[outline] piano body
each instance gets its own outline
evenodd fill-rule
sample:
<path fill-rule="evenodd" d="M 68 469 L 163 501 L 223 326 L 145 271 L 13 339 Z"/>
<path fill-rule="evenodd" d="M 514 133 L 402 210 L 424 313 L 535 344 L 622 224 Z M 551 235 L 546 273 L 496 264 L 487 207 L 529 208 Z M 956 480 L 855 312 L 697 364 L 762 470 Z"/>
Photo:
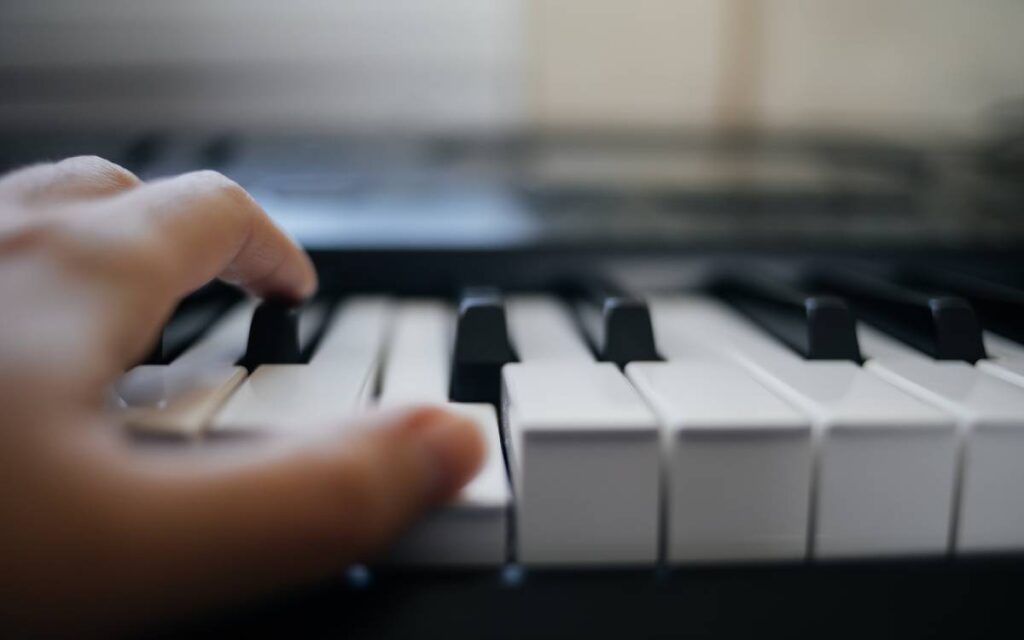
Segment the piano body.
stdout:
<path fill-rule="evenodd" d="M 994 141 L 809 131 L 646 127 L 639 130 L 533 127 L 477 131 L 284 131 L 246 126 L 192 127 L 177 123 L 116 128 L 95 123 L 24 130 L 0 126 L 0 168 L 79 153 L 101 154 L 149 179 L 198 168 L 217 169 L 240 183 L 313 255 L 322 283 L 317 297 L 299 309 L 253 300 L 214 284 L 181 302 L 149 357 L 111 388 L 111 406 L 138 447 L 231 447 L 233 442 L 315 437 L 367 409 L 422 402 L 444 405 L 475 417 L 489 445 L 485 467 L 457 498 L 419 523 L 386 556 L 319 585 L 165 630 L 168 636 L 323 633 L 353 637 L 640 637 L 720 634 L 865 632 L 906 635 L 985 634 L 1015 622 L 1024 573 L 1024 195 L 1019 127 Z M 23 81 L 0 69 L 0 85 Z"/>

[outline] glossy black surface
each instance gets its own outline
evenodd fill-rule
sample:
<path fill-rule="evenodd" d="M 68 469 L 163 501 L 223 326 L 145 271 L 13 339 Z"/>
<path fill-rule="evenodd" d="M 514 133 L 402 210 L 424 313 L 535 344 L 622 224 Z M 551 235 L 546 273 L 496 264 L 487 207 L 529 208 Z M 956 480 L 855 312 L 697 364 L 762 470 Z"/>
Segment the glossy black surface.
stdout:
<path fill-rule="evenodd" d="M 251 372 L 260 365 L 269 364 L 298 364 L 302 362 L 302 347 L 299 336 L 300 308 L 290 304 L 268 301 L 260 304 L 254 312 L 251 321 L 246 352 L 241 364 Z"/>
<path fill-rule="evenodd" d="M 932 357 L 941 360 L 960 360 L 973 363 L 986 357 L 981 326 L 970 303 L 962 298 L 952 296 L 921 294 L 888 281 L 862 272 L 819 267 L 804 273 L 804 285 L 810 289 L 826 291 L 848 299 L 859 317 Z"/>
<path fill-rule="evenodd" d="M 516 357 L 509 342 L 505 309 L 500 292 L 495 289 L 473 288 L 465 292 L 460 299 L 452 359 L 450 387 L 449 394 L 451 400 L 459 402 L 483 402 L 498 405 L 500 401 L 501 377 L 501 367 L 505 364 L 515 361 Z"/>
<path fill-rule="evenodd" d="M 856 333 L 856 319 L 844 299 L 835 296 L 810 295 L 776 278 L 732 275 L 715 280 L 710 290 L 749 317 L 808 360 L 844 360 L 860 362 L 861 356 Z"/>
<path fill-rule="evenodd" d="M 191 637 L 258 636 L 332 638 L 582 638 L 775 637 L 1015 637 L 1020 629 L 1019 602 L 1024 580 L 1024 562 L 1014 557 L 997 560 L 859 563 L 855 564 L 709 567 L 654 571 L 499 572 L 428 574 L 359 574 L 194 621 L 168 630 L 154 637 Z"/>

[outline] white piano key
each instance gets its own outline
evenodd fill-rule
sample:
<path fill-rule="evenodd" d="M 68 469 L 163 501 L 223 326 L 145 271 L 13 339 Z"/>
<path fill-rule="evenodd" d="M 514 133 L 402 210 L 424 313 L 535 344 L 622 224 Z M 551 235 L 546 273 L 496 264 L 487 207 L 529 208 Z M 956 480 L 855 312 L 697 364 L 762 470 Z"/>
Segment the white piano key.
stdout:
<path fill-rule="evenodd" d="M 722 303 L 707 297 L 695 295 L 654 296 L 648 301 L 656 340 L 663 355 L 672 361 L 695 357 L 722 357 L 736 361 L 755 362 L 762 360 L 790 362 L 803 362 L 802 358 L 795 352 L 763 331 Z"/>
<path fill-rule="evenodd" d="M 982 360 L 977 363 L 977 367 L 989 373 L 1016 385 L 1024 387 L 1024 358 L 1005 358 L 996 360 Z"/>
<path fill-rule="evenodd" d="M 510 340 L 521 362 L 594 362 L 595 358 L 577 327 L 567 306 L 554 297 L 518 295 L 506 298 L 506 310 Z"/>
<path fill-rule="evenodd" d="M 303 309 L 299 318 L 298 335 L 298 339 L 301 351 L 305 351 L 320 329 L 327 315 L 329 308 L 327 304 L 322 302 L 316 302 Z"/>
<path fill-rule="evenodd" d="M 799 559 L 806 555 L 813 451 L 810 420 L 766 388 L 740 365 L 719 360 L 697 359 L 684 362 L 628 364 L 627 375 L 657 413 L 663 429 L 667 467 L 665 473 L 666 553 L 669 562 Z"/>
<path fill-rule="evenodd" d="M 952 418 L 851 363 L 821 361 L 762 368 L 763 381 L 811 414 L 819 434 L 815 532 L 812 547 L 814 555 L 819 558 L 943 553 L 947 547 L 956 475 L 956 431 Z"/>
<path fill-rule="evenodd" d="M 660 445 L 658 421 L 616 366 L 605 363 L 527 362 L 503 367 L 503 421 L 506 431 L 506 444 L 516 499 L 518 561 L 535 565 L 652 564 L 657 558 Z"/>
<path fill-rule="evenodd" d="M 391 406 L 421 402 L 442 403 L 447 402 L 450 373 L 452 342 L 455 319 L 455 312 L 451 306 L 435 301 L 403 302 L 397 309 L 392 333 L 389 342 L 378 402 L 380 406 Z"/>
<path fill-rule="evenodd" d="M 503 459 L 497 417 L 493 405 L 446 403 L 442 405 L 447 410 L 462 413 L 476 421 L 486 442 L 487 451 L 483 467 L 452 501 L 427 515 L 402 537 L 392 550 L 388 559 L 389 563 L 407 566 L 438 567 L 463 567 L 496 566 L 506 561 L 507 553 L 508 527 L 507 522 L 511 493 Z"/>
<path fill-rule="evenodd" d="M 689 357 L 695 352 L 709 351 L 743 364 L 765 384 L 809 415 L 815 427 L 816 451 L 811 550 L 815 557 L 830 558 L 927 554 L 942 554 L 947 547 L 955 484 L 957 440 L 954 418 L 850 362 L 804 360 L 783 346 L 767 343 L 771 338 L 727 308 L 701 298 L 674 300 L 652 300 L 658 342 L 669 361 Z"/>
<path fill-rule="evenodd" d="M 958 416 L 962 439 L 955 519 L 952 523 L 951 543 L 956 553 L 992 552 L 1024 549 L 1024 495 L 1012 488 L 1024 482 L 1024 362 L 1013 360 L 1015 343 L 989 333 L 985 334 L 986 348 L 993 360 L 980 360 L 975 368 L 964 363 L 935 361 L 876 331 L 862 328 L 860 338 L 863 352 L 870 360 L 867 365 L 893 383 Z M 1015 361 L 1018 366 L 1018 376 L 1014 375 Z"/>
<path fill-rule="evenodd" d="M 485 462 L 481 470 L 451 503 L 439 508 L 417 523 L 393 548 L 388 559 L 388 563 L 406 566 L 495 566 L 504 562 L 507 555 L 507 517 L 511 494 L 502 453 L 499 428 L 495 409 L 491 405 L 452 403 L 447 401 L 450 363 L 455 314 L 451 306 L 435 301 L 412 301 L 402 303 L 397 309 L 381 383 L 378 406 L 386 407 L 414 403 L 430 403 L 468 416 L 477 421 L 488 447 Z"/>
<path fill-rule="evenodd" d="M 220 367 L 237 363 L 244 356 L 247 344 L 250 320 L 258 302 L 250 299 L 233 307 L 226 315 L 193 345 L 177 357 L 171 364 L 173 366 L 195 368 Z"/>
<path fill-rule="evenodd" d="M 270 433 L 284 435 L 310 435 L 336 430 L 345 419 L 365 408 L 370 399 L 390 316 L 390 305 L 385 299 L 361 298 L 349 301 L 338 309 L 330 323 L 316 352 L 308 365 L 265 365 L 256 369 L 234 393 L 211 423 L 211 431 L 219 434 L 240 433 Z"/>
<path fill-rule="evenodd" d="M 241 367 L 226 367 L 206 369 L 177 369 L 169 365 L 140 365 L 127 372 L 116 384 L 116 393 L 126 403 L 121 414 L 125 425 L 139 432 L 168 435 L 197 436 L 203 431 L 210 419 L 245 378 L 247 372 Z"/>
<path fill-rule="evenodd" d="M 994 359 L 1024 359 L 1024 345 L 994 333 L 990 332 L 984 332 L 983 339 L 988 357 Z"/>
<path fill-rule="evenodd" d="M 958 511 L 960 519 L 954 528 L 956 552 L 986 552 L 1024 549 L 1024 493 L 1018 488 L 1024 485 L 1024 390 L 965 363 L 898 359 L 870 360 L 867 365 L 892 383 L 954 414 L 958 418 L 964 447 L 961 468 Z"/>
<path fill-rule="evenodd" d="M 857 330 L 858 341 L 861 349 L 862 356 L 866 359 L 902 360 L 907 359 L 930 362 L 936 362 L 933 358 L 922 352 L 863 323 L 858 323 Z"/>
<path fill-rule="evenodd" d="M 245 353 L 249 322 L 256 302 L 248 301 L 235 306 L 207 332 L 169 365 L 140 365 L 127 372 L 115 385 L 114 391 L 119 401 L 121 416 L 126 426 L 136 431 L 166 435 L 195 436 L 201 433 L 215 413 L 245 378 L 245 370 L 234 365 Z"/>

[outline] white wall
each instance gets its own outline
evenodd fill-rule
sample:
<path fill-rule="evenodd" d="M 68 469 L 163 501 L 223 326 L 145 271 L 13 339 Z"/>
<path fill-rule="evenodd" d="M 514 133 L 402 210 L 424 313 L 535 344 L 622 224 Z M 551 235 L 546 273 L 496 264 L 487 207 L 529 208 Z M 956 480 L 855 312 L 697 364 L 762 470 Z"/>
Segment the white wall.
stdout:
<path fill-rule="evenodd" d="M 0 96 L 0 119 L 43 119 L 56 116 L 78 120 L 160 121 L 211 126 L 247 124 L 429 128 L 501 127 L 513 124 L 522 112 L 518 63 L 521 50 L 519 3 L 515 0 L 287 0 L 8 0 L 0 4 L 0 87 L 13 84 L 15 91 Z"/>
<path fill-rule="evenodd" d="M 1024 3 L 1017 0 L 273 0 L 6 0 L 0 3 L 0 122 L 109 122 L 191 124 L 214 128 L 229 125 L 495 130 L 518 126 L 643 128 L 728 126 L 868 129 L 886 132 L 982 131 L 986 108 L 1024 92 Z"/>

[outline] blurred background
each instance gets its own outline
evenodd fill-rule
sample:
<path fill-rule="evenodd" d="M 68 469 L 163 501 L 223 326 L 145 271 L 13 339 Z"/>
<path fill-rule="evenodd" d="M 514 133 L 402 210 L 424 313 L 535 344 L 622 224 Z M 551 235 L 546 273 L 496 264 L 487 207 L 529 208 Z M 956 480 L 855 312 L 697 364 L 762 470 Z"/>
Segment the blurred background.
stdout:
<path fill-rule="evenodd" d="M 745 242 L 924 243 L 959 246 L 1004 246 L 1020 240 L 1024 106 L 1024 4 L 1016 0 L 817 0 L 346 0 L 179 0 L 171 2 L 128 0 L 5 0 L 0 3 L 0 126 L 4 166 L 72 152 L 91 151 L 124 162 L 148 177 L 202 165 L 222 169 L 255 191 L 284 225 L 312 246 L 393 244 L 485 246 L 553 242 Z"/>

